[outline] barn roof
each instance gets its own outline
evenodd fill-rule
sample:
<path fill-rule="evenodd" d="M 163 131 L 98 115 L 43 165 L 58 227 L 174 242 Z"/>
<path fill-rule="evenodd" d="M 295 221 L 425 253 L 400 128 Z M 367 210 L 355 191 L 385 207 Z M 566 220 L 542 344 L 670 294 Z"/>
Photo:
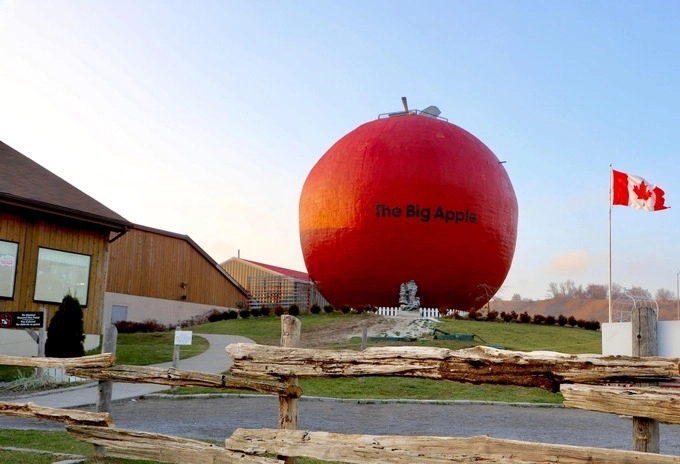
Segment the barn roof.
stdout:
<path fill-rule="evenodd" d="M 309 281 L 310 280 L 309 276 L 306 272 L 298 271 L 276 266 L 248 260 L 243 259 L 241 260 L 263 268 L 276 273 L 297 279 Z"/>
<path fill-rule="evenodd" d="M 116 231 L 122 231 L 131 226 L 131 223 L 121 216 L 64 180 L 11 147 L 0 141 L 0 205 L 12 206 L 17 208 L 39 212 L 100 225 Z"/>

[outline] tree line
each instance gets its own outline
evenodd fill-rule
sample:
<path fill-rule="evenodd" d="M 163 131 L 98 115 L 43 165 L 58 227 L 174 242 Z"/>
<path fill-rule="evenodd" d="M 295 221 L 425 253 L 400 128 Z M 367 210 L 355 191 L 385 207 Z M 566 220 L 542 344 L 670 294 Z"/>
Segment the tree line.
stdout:
<path fill-rule="evenodd" d="M 596 284 L 578 285 L 570 279 L 560 283 L 552 282 L 548 285 L 547 295 L 547 299 L 607 299 L 609 290 L 608 284 Z M 612 282 L 612 300 L 624 296 L 624 291 L 632 292 L 651 299 L 653 295 L 648 290 L 638 286 L 633 286 L 629 288 L 625 288 L 618 284 Z M 657 301 L 668 301 L 677 299 L 675 293 L 665 288 L 659 288 L 653 296 Z M 511 301 L 528 301 L 522 298 L 520 294 L 516 293 L 512 296 Z"/>

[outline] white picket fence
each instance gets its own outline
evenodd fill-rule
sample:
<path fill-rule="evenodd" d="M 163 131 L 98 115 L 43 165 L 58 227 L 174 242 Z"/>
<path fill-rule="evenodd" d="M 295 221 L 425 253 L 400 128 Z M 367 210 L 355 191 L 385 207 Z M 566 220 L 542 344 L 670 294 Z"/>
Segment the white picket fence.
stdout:
<path fill-rule="evenodd" d="M 412 314 L 412 311 L 403 311 L 398 307 L 378 307 L 377 314 L 384 316 L 388 316 L 392 317 L 396 316 Z M 437 318 L 441 317 L 440 313 L 438 308 L 424 308 L 420 307 L 419 310 L 420 316 L 424 318 Z M 462 317 L 466 317 L 468 312 L 449 309 L 446 316 L 452 316 L 457 313 Z"/>

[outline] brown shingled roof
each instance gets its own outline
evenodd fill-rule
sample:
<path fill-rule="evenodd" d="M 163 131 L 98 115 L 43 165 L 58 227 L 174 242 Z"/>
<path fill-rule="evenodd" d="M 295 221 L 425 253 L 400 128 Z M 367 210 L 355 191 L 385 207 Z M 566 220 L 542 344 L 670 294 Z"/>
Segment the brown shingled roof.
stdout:
<path fill-rule="evenodd" d="M 113 230 L 124 230 L 132 225 L 124 218 L 67 182 L 4 143 L 0 141 L 0 205 L 9 205 L 20 208 L 42 212 L 105 226 Z"/>

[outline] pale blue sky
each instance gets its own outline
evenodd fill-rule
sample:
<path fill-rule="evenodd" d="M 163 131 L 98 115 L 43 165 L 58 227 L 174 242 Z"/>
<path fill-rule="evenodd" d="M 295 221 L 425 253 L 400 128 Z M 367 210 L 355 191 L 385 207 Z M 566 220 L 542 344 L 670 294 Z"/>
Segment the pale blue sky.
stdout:
<path fill-rule="evenodd" d="M 670 210 L 652 213 L 618 207 L 613 210 L 613 281 L 622 285 L 675 291 L 680 263 L 680 211 L 679 161 L 680 3 L 671 1 L 336 1 L 75 1 L 0 0 L 0 139 L 135 223 L 189 235 L 219 263 L 234 255 L 304 271 L 298 232 L 298 201 L 303 182 L 317 159 L 342 135 L 385 112 L 400 110 L 403 95 L 416 110 L 437 104 L 445 118 L 479 137 L 505 163 L 519 202 L 519 233 L 514 261 L 500 297 L 544 298 L 550 283 L 571 279 L 579 285 L 608 283 L 608 209 L 609 163 L 619 170 L 644 177 L 664 189 Z"/>

